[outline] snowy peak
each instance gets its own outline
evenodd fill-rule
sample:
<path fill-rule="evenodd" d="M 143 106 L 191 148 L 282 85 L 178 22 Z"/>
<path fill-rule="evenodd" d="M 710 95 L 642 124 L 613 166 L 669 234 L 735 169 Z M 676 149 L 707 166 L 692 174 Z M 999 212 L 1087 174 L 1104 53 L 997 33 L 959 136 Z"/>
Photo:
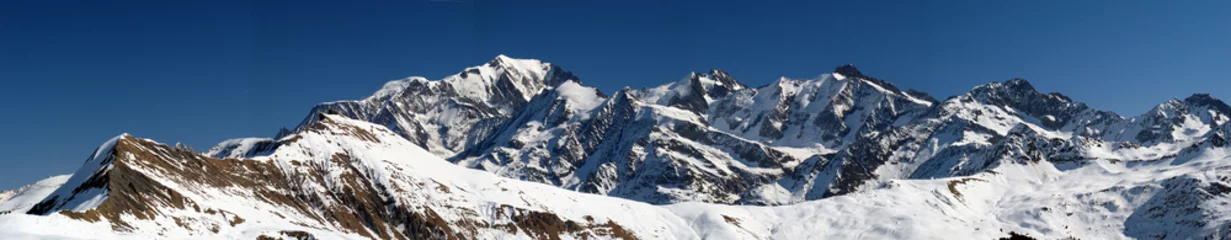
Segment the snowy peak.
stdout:
<path fill-rule="evenodd" d="M 907 95 L 887 81 L 865 75 L 852 64 L 847 64 L 835 68 L 833 72 L 835 78 L 842 80 L 848 78 L 852 78 L 866 81 L 870 84 L 887 91 L 897 94 Z M 915 91 L 915 95 L 924 95 L 916 97 L 923 98 L 932 98 L 921 92 Z"/>
<path fill-rule="evenodd" d="M 861 80 L 860 84 L 876 88 L 879 91 L 886 92 L 893 95 L 898 95 L 922 104 L 929 105 L 929 106 L 937 100 L 926 93 L 911 89 L 905 90 L 901 90 L 891 83 L 883 80 L 865 75 L 852 64 L 848 64 L 842 66 L 836 67 L 833 73 L 832 77 L 838 80 L 843 80 L 850 78 Z"/>
<path fill-rule="evenodd" d="M 215 159 L 147 140 L 127 137 L 110 140 L 100 158 L 109 159 L 108 171 L 93 176 L 83 185 L 73 181 L 57 190 L 88 189 L 65 200 L 62 195 L 54 194 L 30 212 L 83 232 L 92 232 L 100 235 L 47 232 L 38 234 L 63 237 L 76 235 L 88 238 L 155 238 L 264 239 L 270 236 L 303 239 L 547 239 L 555 238 L 644 239 L 664 235 L 671 238 L 690 238 L 687 231 L 672 233 L 666 230 L 688 227 L 666 209 L 629 201 L 582 194 L 543 185 L 500 178 L 487 173 L 461 168 L 434 156 L 381 126 L 336 115 L 326 115 L 304 131 L 289 136 L 274 154 L 254 159 Z M 0 238 L 10 238 L 12 233 L 47 231 L 46 227 L 19 227 L 6 215 L 0 217 Z M 92 189 L 104 189 L 86 205 L 59 207 Z M 667 217 L 663 220 L 641 220 L 638 214 L 652 214 Z M 43 225 L 46 221 L 38 222 L 17 224 Z"/>
<path fill-rule="evenodd" d="M 502 54 L 498 54 L 496 57 L 491 60 L 488 64 L 491 65 L 503 65 L 503 63 L 517 61 L 517 60 L 507 56 L 507 55 Z"/>
<path fill-rule="evenodd" d="M 653 104 L 679 108 L 700 114 L 705 112 L 711 102 L 720 100 L 737 91 L 748 88 L 722 70 L 715 69 L 705 73 L 692 72 L 685 77 L 677 81 L 661 85 L 657 87 L 637 90 L 630 92 L 642 101 Z"/>
<path fill-rule="evenodd" d="M 934 104 L 934 98 L 918 92 L 903 92 L 890 83 L 864 75 L 852 66 L 838 66 L 833 73 L 823 74 L 817 78 L 800 80 L 785 78 L 764 86 L 738 91 L 729 97 L 715 101 L 707 114 L 715 128 L 746 138 L 765 142 L 773 145 L 798 149 L 813 149 L 797 153 L 804 154 L 829 152 L 847 145 L 862 134 L 873 134 L 895 123 L 904 123 L 928 109 Z"/>
<path fill-rule="evenodd" d="M 1231 107 L 1219 100 L 1207 94 L 1195 94 L 1183 100 L 1171 99 L 1154 107 L 1149 111 L 1132 119 L 1135 125 L 1131 125 L 1127 128 L 1131 138 L 1141 144 L 1150 145 L 1169 142 L 1195 140 L 1204 136 L 1212 130 L 1226 124 L 1231 117 Z"/>
<path fill-rule="evenodd" d="M 1050 93 L 1044 94 L 1037 91 L 1027 80 L 1017 78 L 1001 82 L 994 82 L 978 86 L 965 95 L 980 103 L 992 106 L 1008 108 L 1014 112 L 1018 112 L 1034 119 L 1038 119 L 1042 126 L 1052 129 L 1057 129 L 1067 124 L 1081 114 L 1088 110 L 1097 111 L 1080 102 L 1076 102 L 1059 93 Z M 1115 115 L 1109 112 L 1102 115 Z"/>
<path fill-rule="evenodd" d="M 862 78 L 868 78 L 867 76 L 863 75 L 863 73 L 858 70 L 853 64 L 848 64 L 839 66 L 833 71 L 843 77 Z"/>
<path fill-rule="evenodd" d="M 109 182 L 115 176 L 124 174 L 116 171 L 117 165 L 117 157 L 121 157 L 126 149 L 130 149 L 133 141 L 140 141 L 125 133 L 110 139 L 95 150 L 76 172 L 59 188 L 29 210 L 29 214 L 45 215 L 61 211 L 80 212 L 95 208 L 106 199 L 112 190 Z"/>
<path fill-rule="evenodd" d="M 1020 100 L 1025 100 L 1031 98 L 1041 98 L 1043 95 L 1036 90 L 1027 80 L 1019 78 L 1014 78 L 1001 82 L 992 82 L 974 87 L 968 94 L 974 96 L 984 99 L 999 101 Z"/>
<path fill-rule="evenodd" d="M 484 65 L 468 68 L 459 74 L 448 77 L 444 80 L 449 83 L 464 96 L 481 99 L 490 97 L 507 98 L 520 97 L 523 102 L 528 100 L 542 89 L 559 84 L 576 77 L 566 71 L 557 69 L 554 65 L 533 59 L 516 59 L 500 55 Z"/>
<path fill-rule="evenodd" d="M 1184 103 L 1191 106 L 1202 107 L 1212 110 L 1214 110 L 1222 113 L 1231 114 L 1231 106 L 1207 93 L 1198 93 L 1184 99 Z"/>
<path fill-rule="evenodd" d="M 1138 118 L 1142 119 L 1153 118 L 1157 119 L 1174 118 L 1181 118 L 1187 115 L 1193 115 L 1210 121 L 1217 120 L 1220 115 L 1231 114 L 1231 107 L 1220 100 L 1207 94 L 1195 94 L 1183 100 L 1173 99 L 1168 100 L 1156 106 Z M 1220 121 L 1212 125 L 1220 125 Z"/>
<path fill-rule="evenodd" d="M 735 91 L 741 90 L 746 88 L 746 86 L 740 83 L 734 78 L 724 71 L 719 69 L 713 69 L 707 74 L 692 73 L 691 77 L 696 79 L 696 82 L 701 84 L 711 102 L 715 99 L 725 97 Z"/>
<path fill-rule="evenodd" d="M 707 84 L 703 77 L 696 73 L 692 73 L 686 78 L 676 83 L 666 95 L 659 102 L 660 105 L 675 107 L 695 112 L 702 112 L 707 108 L 711 98 L 707 87 L 717 86 L 722 87 L 715 84 Z"/>
<path fill-rule="evenodd" d="M 717 81 L 721 83 L 721 85 L 730 86 L 744 86 L 738 82 L 725 71 L 720 69 L 711 69 L 708 74 L 708 77 Z"/>
<path fill-rule="evenodd" d="M 567 81 L 554 88 L 554 91 L 559 100 L 563 100 L 567 103 L 569 108 L 575 112 L 583 112 L 591 110 L 601 104 L 607 96 L 597 89 L 593 87 L 584 86 L 577 82 L 573 81 Z"/>
<path fill-rule="evenodd" d="M 235 139 L 226 140 L 207 150 L 204 154 L 211 157 L 223 159 L 228 158 L 249 158 L 261 155 L 270 152 L 276 147 L 276 143 L 275 139 L 265 138 L 239 138 Z M 288 132 L 284 131 L 278 135 L 283 136 Z"/>
<path fill-rule="evenodd" d="M 536 59 L 517 59 L 501 54 L 486 64 L 488 66 L 510 74 L 509 78 L 519 78 L 524 81 L 523 83 L 529 85 L 535 85 L 529 87 L 549 87 L 558 85 L 569 80 L 580 82 L 573 74 L 553 64 L 544 62 Z M 528 92 L 531 94 L 537 93 L 535 92 Z"/>
<path fill-rule="evenodd" d="M 321 113 L 336 112 L 347 117 L 377 123 L 387 127 L 411 141 L 441 156 L 450 157 L 480 142 L 505 120 L 520 113 L 531 99 L 549 89 L 555 88 L 566 82 L 580 82 L 575 75 L 553 64 L 531 59 L 518 59 L 500 55 L 485 64 L 467 68 L 457 74 L 433 81 L 420 77 L 413 77 L 388 83 L 370 97 L 362 101 L 341 101 L 324 103 L 316 106 L 291 134 L 317 122 Z M 229 149 L 245 149 L 240 146 L 233 146 Z M 280 133 L 284 137 L 290 133 Z"/>

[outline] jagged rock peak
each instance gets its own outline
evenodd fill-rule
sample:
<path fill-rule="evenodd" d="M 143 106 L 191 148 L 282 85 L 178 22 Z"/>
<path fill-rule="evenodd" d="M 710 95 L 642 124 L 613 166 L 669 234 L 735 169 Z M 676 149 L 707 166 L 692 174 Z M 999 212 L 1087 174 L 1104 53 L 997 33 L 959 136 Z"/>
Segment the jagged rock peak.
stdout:
<path fill-rule="evenodd" d="M 938 100 L 929 94 L 915 89 L 907 89 L 902 92 L 907 95 L 932 103 L 938 102 Z"/>
<path fill-rule="evenodd" d="M 110 139 L 95 149 L 82 165 L 67 181 L 63 187 L 57 189 L 29 210 L 26 214 L 45 215 L 64 210 L 92 208 L 97 206 L 98 201 L 88 201 L 87 199 L 104 199 L 111 190 L 108 186 L 108 178 L 111 174 L 116 155 L 131 147 L 121 147 L 127 145 L 131 145 L 139 140 L 126 132 Z"/>
<path fill-rule="evenodd" d="M 489 60 L 489 64 L 496 65 L 500 65 L 505 62 L 513 61 L 514 59 L 504 54 L 498 54 L 497 56 L 490 61 Z"/>
<path fill-rule="evenodd" d="M 1207 93 L 1194 93 L 1194 94 L 1186 98 L 1185 99 L 1186 102 L 1206 102 L 1217 101 L 1221 102 L 1220 100 Z"/>
<path fill-rule="evenodd" d="M 852 64 L 848 64 L 837 67 L 833 72 L 846 77 L 865 78 L 869 78 L 864 75 Z"/>
<path fill-rule="evenodd" d="M 1008 94 L 1020 95 L 1025 94 L 1031 95 L 1040 94 L 1029 81 L 1021 78 L 1014 78 L 1001 82 L 991 82 L 977 86 L 972 89 L 972 92 L 977 93 Z"/>
<path fill-rule="evenodd" d="M 536 59 L 528 59 L 514 58 L 501 53 L 483 65 L 468 68 L 458 75 L 465 79 L 469 74 L 480 74 L 480 69 L 485 67 L 498 72 L 509 73 L 514 73 L 509 77 L 518 78 L 524 78 L 523 80 L 539 82 L 544 85 L 549 86 L 554 86 L 569 80 L 581 82 L 574 74 L 563 69 L 559 66 L 555 64 Z"/>
<path fill-rule="evenodd" d="M 486 65 L 499 68 L 523 70 L 540 69 L 545 69 L 551 67 L 553 64 L 536 59 L 525 59 L 513 58 L 503 54 L 499 54 L 487 63 Z"/>
<path fill-rule="evenodd" d="M 705 91 L 705 94 L 712 98 L 719 98 L 724 97 L 732 92 L 746 88 L 746 86 L 737 81 L 737 80 L 724 71 L 719 69 L 712 69 L 706 74 L 702 74 L 695 72 L 691 73 L 688 80 L 690 84 L 698 85 L 699 89 Z"/>
<path fill-rule="evenodd" d="M 1024 91 L 1033 91 L 1038 92 L 1027 80 L 1020 78 L 1014 78 L 1004 82 L 1004 85 L 1009 88 Z"/>
<path fill-rule="evenodd" d="M 977 86 L 971 90 L 968 94 L 981 99 L 995 101 L 1009 101 L 1013 102 L 1032 101 L 1031 99 L 1043 99 L 1050 104 L 1058 104 L 1073 103 L 1072 99 L 1060 93 L 1042 93 L 1036 90 L 1030 82 L 1021 78 L 1014 78 L 1001 82 L 992 82 Z"/>
<path fill-rule="evenodd" d="M 886 90 L 895 94 L 906 95 L 923 101 L 932 102 L 936 102 L 935 98 L 923 92 L 911 89 L 904 91 L 898 88 L 893 84 L 887 81 L 865 75 L 852 64 L 848 64 L 836 67 L 833 73 L 840 76 L 842 78 L 850 78 L 862 80 L 866 84 L 874 85 L 879 88 Z"/>
<path fill-rule="evenodd" d="M 1207 93 L 1197 93 L 1188 97 L 1183 100 L 1186 104 L 1193 106 L 1202 106 L 1211 108 L 1220 111 L 1227 113 L 1231 113 L 1231 106 L 1229 106 L 1224 102 L 1217 98 Z"/>
<path fill-rule="evenodd" d="M 723 85 L 728 86 L 739 86 L 741 89 L 745 86 L 738 82 L 735 78 L 731 77 L 728 73 L 723 70 L 719 69 L 712 69 L 708 74 L 709 77 L 714 80 L 719 82 Z"/>
<path fill-rule="evenodd" d="M 712 76 L 718 77 L 729 78 L 729 74 L 723 70 L 719 69 L 711 69 L 709 73 Z"/>

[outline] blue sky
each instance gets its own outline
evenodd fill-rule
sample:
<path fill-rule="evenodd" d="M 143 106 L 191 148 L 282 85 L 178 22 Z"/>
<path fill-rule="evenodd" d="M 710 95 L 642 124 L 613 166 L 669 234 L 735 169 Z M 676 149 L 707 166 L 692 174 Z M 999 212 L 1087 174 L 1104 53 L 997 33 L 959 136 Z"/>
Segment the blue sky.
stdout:
<path fill-rule="evenodd" d="M 585 83 L 609 93 L 624 86 L 646 87 L 680 79 L 690 71 L 725 70 L 747 85 L 761 85 L 782 77 L 809 78 L 851 62 L 867 74 L 888 80 L 902 87 L 922 90 L 941 98 L 965 92 L 977 84 L 1022 76 L 1044 91 L 1058 91 L 1099 108 L 1134 116 L 1165 100 L 1205 92 L 1231 99 L 1231 1 L 1185 1 L 1172 3 L 1137 1 L 909 1 L 764 2 L 760 1 L 571 2 L 457 1 L 387 1 L 345 6 L 336 1 L 302 2 L 151 1 L 117 4 L 88 1 L 11 1 L 0 4 L 0 99 L 7 113 L 0 117 L 0 153 L 0 189 L 14 188 L 51 175 L 73 172 L 99 143 L 122 132 L 167 143 L 184 142 L 202 151 L 227 138 L 273 135 L 280 127 L 296 125 L 316 102 L 363 98 L 387 81 L 414 75 L 439 78 L 485 62 L 498 54 L 551 61 L 579 75 Z"/>

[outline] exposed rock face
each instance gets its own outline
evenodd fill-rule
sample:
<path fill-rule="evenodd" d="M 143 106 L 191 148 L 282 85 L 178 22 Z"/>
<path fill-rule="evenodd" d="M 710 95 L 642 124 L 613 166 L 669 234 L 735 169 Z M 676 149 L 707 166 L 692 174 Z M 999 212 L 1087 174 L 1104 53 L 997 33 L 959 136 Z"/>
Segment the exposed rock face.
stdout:
<path fill-rule="evenodd" d="M 570 189 L 656 203 L 687 201 L 734 203 L 777 204 L 784 200 L 767 201 L 758 188 L 774 184 L 796 168 L 805 158 L 846 146 L 845 141 L 885 128 L 895 122 L 904 122 L 925 111 L 935 101 L 925 95 L 903 92 L 884 82 L 863 76 L 838 78 L 834 75 L 825 75 L 815 80 L 783 80 L 765 87 L 747 88 L 723 71 L 714 70 L 707 74 L 692 73 L 679 81 L 648 89 L 626 89 L 618 92 L 593 109 L 571 113 L 572 119 L 548 118 L 562 114 L 543 115 L 570 103 L 549 91 L 527 106 L 528 112 L 505 123 L 477 148 L 453 157 L 460 164 L 520 179 L 548 183 Z M 803 150 L 789 153 L 778 147 Z"/>
<path fill-rule="evenodd" d="M 352 118 L 361 119 L 386 126 L 412 141 L 442 156 L 450 156 L 462 151 L 481 140 L 503 121 L 521 111 L 527 102 L 541 91 L 558 85 L 568 80 L 579 81 L 573 74 L 555 65 L 534 60 L 514 59 L 501 55 L 486 64 L 468 68 L 461 72 L 438 81 L 429 81 L 421 77 L 413 77 L 388 83 L 374 95 L 360 101 L 341 101 L 320 104 L 313 109 L 311 114 L 300 124 L 300 128 L 312 125 L 320 113 L 335 112 Z"/>
<path fill-rule="evenodd" d="M 495 235 L 528 236 L 534 238 L 556 238 L 562 236 L 638 239 L 612 219 L 591 217 L 583 218 L 562 217 L 547 209 L 521 204 L 489 202 L 466 196 L 469 191 L 485 191 L 449 179 L 428 177 L 416 173 L 427 166 L 414 163 L 414 156 L 433 157 L 386 129 L 326 114 L 299 133 L 276 140 L 277 150 L 256 159 L 218 159 L 127 135 L 120 136 L 100 148 L 83 169 L 82 174 L 29 210 L 29 214 L 43 215 L 60 214 L 82 221 L 110 223 L 115 231 L 140 233 L 184 231 L 209 234 L 255 221 L 284 221 L 315 230 L 287 229 L 279 234 L 294 237 L 312 237 L 314 232 L 325 230 L 378 239 L 480 239 Z M 407 154 L 387 154 L 383 151 L 403 152 Z M 450 165 L 437 159 L 435 165 Z M 152 227 L 154 223 L 176 223 Z"/>

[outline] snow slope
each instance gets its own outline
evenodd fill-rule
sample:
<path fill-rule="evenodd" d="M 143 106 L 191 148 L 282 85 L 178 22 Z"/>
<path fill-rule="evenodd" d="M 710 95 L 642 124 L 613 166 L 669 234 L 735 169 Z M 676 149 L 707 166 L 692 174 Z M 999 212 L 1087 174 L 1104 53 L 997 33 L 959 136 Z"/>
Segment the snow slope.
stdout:
<path fill-rule="evenodd" d="M 2 192 L 5 194 L 0 194 L 0 212 L 17 212 L 19 213 L 27 211 L 35 204 L 41 201 L 66 182 L 71 175 L 60 175 L 50 177 L 29 185 L 23 186 L 15 190 Z"/>
<path fill-rule="evenodd" d="M 389 82 L 371 96 L 360 100 L 328 102 L 317 105 L 296 130 L 313 125 L 320 113 L 335 113 L 384 125 L 408 139 L 440 156 L 447 157 L 465 150 L 488 135 L 496 125 L 520 111 L 526 103 L 545 89 L 557 86 L 567 81 L 580 81 L 576 76 L 556 65 L 532 59 L 516 59 L 501 55 L 485 64 L 466 68 L 461 72 L 432 82 L 420 76 Z"/>

